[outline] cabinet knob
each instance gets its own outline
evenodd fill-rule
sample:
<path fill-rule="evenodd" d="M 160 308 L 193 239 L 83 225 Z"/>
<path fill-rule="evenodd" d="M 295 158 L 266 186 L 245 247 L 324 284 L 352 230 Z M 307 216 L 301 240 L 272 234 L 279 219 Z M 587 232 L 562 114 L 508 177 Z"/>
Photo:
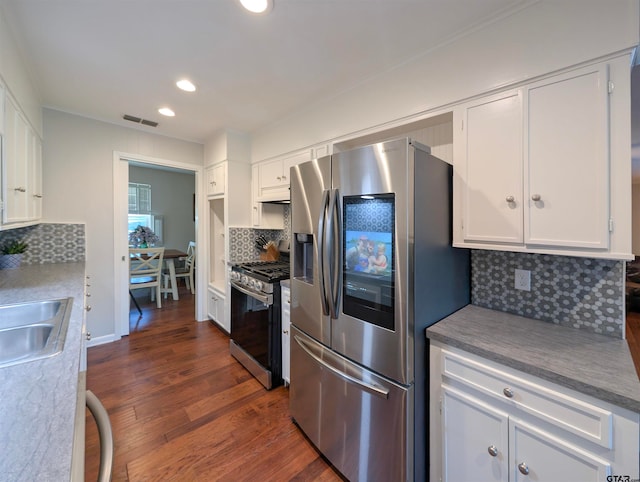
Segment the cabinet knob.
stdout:
<path fill-rule="evenodd" d="M 91 340 L 91 334 L 92 333 L 88 332 L 86 334 L 86 340 L 89 341 Z"/>
<path fill-rule="evenodd" d="M 488 452 L 492 457 L 496 457 L 498 454 L 498 450 L 494 445 L 490 445 L 488 448 Z"/>
<path fill-rule="evenodd" d="M 531 199 L 535 202 L 537 202 L 541 200 L 541 198 L 540 194 L 533 194 L 531 197 Z"/>
<path fill-rule="evenodd" d="M 33 197 L 40 199 L 44 197 L 40 194 L 35 194 L 34 193 Z"/>
<path fill-rule="evenodd" d="M 89 305 L 88 304 L 85 308 L 87 312 L 91 311 L 92 307 Z"/>
<path fill-rule="evenodd" d="M 518 468 L 521 474 L 526 475 L 530 474 L 529 473 L 529 469 L 526 463 L 522 462 L 523 463 L 518 464 Z"/>
<path fill-rule="evenodd" d="M 18 187 L 14 188 L 14 192 L 15 191 L 23 193 L 26 192 L 26 189 L 23 187 Z"/>
<path fill-rule="evenodd" d="M 280 176 L 278 176 L 276 177 L 278 181 L 281 181 L 282 179 L 282 177 Z"/>
<path fill-rule="evenodd" d="M 283 330 L 284 335 L 285 334 L 288 334 L 289 333 L 288 330 Z"/>
<path fill-rule="evenodd" d="M 90 293 L 86 293 L 86 297 L 91 297 L 91 294 Z"/>
<path fill-rule="evenodd" d="M 503 389 L 503 393 L 506 397 L 511 398 L 513 398 L 514 394 L 512 390 L 512 389 L 507 387 Z"/>
<path fill-rule="evenodd" d="M 515 197 L 511 195 L 510 195 L 505 198 L 507 199 L 505 199 L 507 203 L 511 203 L 515 202 Z"/>
<path fill-rule="evenodd" d="M 286 180 L 287 178 L 286 174 L 285 176 L 284 174 L 282 177 L 282 180 Z"/>

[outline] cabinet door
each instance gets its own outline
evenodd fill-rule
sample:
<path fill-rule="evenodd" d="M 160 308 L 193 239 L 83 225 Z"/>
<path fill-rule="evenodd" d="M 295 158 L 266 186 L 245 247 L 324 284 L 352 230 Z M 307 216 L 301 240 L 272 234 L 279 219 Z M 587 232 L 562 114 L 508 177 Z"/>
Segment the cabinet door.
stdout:
<path fill-rule="evenodd" d="M 271 161 L 259 164 L 259 174 L 260 188 L 262 189 L 280 186 L 288 181 L 283 181 L 283 161 L 280 159 Z"/>
<path fill-rule="evenodd" d="M 509 450 L 512 481 L 566 481 L 599 482 L 607 480 L 606 476 L 611 475 L 611 467 L 609 463 L 585 451 L 571 445 L 555 437 L 512 417 L 509 426 Z"/>
<path fill-rule="evenodd" d="M 28 194 L 29 214 L 28 216 L 30 220 L 40 220 L 42 216 L 42 146 L 39 136 L 31 129 L 29 129 L 28 144 L 29 153 L 28 154 L 28 174 L 29 180 L 28 184 L 29 188 Z"/>
<path fill-rule="evenodd" d="M 526 183 L 525 192 L 528 208 L 525 223 L 525 242 L 529 244 L 607 249 L 609 240 L 608 181 L 609 160 L 608 155 L 608 80 L 606 64 L 576 71 L 531 85 L 527 89 L 527 103 L 526 118 L 527 142 L 525 149 Z"/>
<path fill-rule="evenodd" d="M 28 137 L 29 127 L 25 118 L 9 96 L 7 97 L 6 110 L 6 141 L 4 165 L 5 189 L 5 206 L 3 222 L 7 223 L 28 221 L 28 200 L 27 196 L 28 178 L 27 158 L 28 154 Z"/>
<path fill-rule="evenodd" d="M 465 241 L 509 243 L 523 243 L 522 152 L 522 93 L 518 90 L 482 99 L 463 107 L 462 133 L 461 137 L 463 157 L 461 169 L 456 168 L 463 179 L 463 236 Z"/>
<path fill-rule="evenodd" d="M 225 174 L 226 173 L 224 164 L 218 164 L 207 169 L 207 196 L 221 195 L 225 193 Z"/>
<path fill-rule="evenodd" d="M 481 482 L 502 481 L 507 482 L 509 474 L 508 467 L 509 458 L 508 453 L 508 417 L 506 413 L 479 401 L 462 392 L 443 386 L 442 414 L 443 432 L 443 482 L 450 482 Z"/>
<path fill-rule="evenodd" d="M 282 288 L 281 294 L 282 300 L 282 358 L 282 378 L 288 385 L 290 382 L 290 301 L 290 288 Z"/>

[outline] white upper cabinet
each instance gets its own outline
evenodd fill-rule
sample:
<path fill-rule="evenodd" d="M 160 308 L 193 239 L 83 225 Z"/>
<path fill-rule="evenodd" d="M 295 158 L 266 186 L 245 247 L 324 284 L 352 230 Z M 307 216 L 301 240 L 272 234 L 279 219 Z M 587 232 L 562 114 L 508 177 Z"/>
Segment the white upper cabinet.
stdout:
<path fill-rule="evenodd" d="M 2 224 L 11 227 L 33 224 L 41 219 L 42 213 L 42 148 L 40 139 L 15 101 L 10 95 L 6 95 L 4 110 L 4 134 L 3 138 L 4 150 L 2 160 L 2 198 L 3 204 Z"/>
<path fill-rule="evenodd" d="M 630 198 L 626 181 L 630 187 L 629 158 L 623 155 L 630 144 L 630 128 L 620 103 L 614 96 L 629 96 L 628 80 L 622 80 L 614 87 L 609 78 L 609 70 L 614 64 L 619 75 L 629 74 L 628 66 L 616 59 L 555 75 L 521 87 L 475 100 L 459 106 L 454 110 L 454 245 L 462 247 L 625 259 L 630 256 Z M 612 136 L 613 125 L 619 126 L 619 132 Z"/>
<path fill-rule="evenodd" d="M 305 149 L 294 154 L 273 160 L 258 163 L 258 196 L 256 200 L 259 202 L 280 201 L 285 201 L 290 200 L 289 185 L 290 187 L 290 168 L 295 165 L 311 160 L 311 150 Z"/>
<path fill-rule="evenodd" d="M 207 168 L 206 173 L 207 184 L 206 187 L 207 196 L 215 196 L 224 195 L 225 191 L 226 171 L 226 163 L 223 162 Z"/>
<path fill-rule="evenodd" d="M 518 90 L 486 98 L 469 104 L 457 112 L 463 118 L 454 123 L 464 129 L 460 140 L 461 150 L 466 160 L 459 169 L 463 182 L 462 198 L 464 213 L 464 241 L 511 243 L 523 243 L 522 150 L 522 92 Z"/>
<path fill-rule="evenodd" d="M 28 179 L 28 161 L 29 127 L 26 119 L 12 99 L 7 97 L 5 120 L 6 124 L 5 149 L 3 161 L 4 197 L 3 223 L 10 223 L 25 222 L 29 220 Z"/>
<path fill-rule="evenodd" d="M 608 178 L 609 166 L 608 143 L 608 83 L 607 66 L 601 64 L 542 81 L 527 87 L 525 168 L 527 173 L 525 187 L 527 204 L 525 228 L 525 243 L 552 246 L 563 246 L 608 249 Z"/>

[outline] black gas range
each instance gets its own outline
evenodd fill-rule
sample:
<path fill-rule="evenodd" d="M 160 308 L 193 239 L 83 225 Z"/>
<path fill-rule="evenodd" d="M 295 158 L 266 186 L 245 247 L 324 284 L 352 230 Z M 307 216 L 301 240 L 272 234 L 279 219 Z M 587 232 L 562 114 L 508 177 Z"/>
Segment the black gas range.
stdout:
<path fill-rule="evenodd" d="M 282 363 L 281 332 L 281 298 L 280 281 L 289 278 L 289 264 L 288 257 L 277 261 L 254 261 L 233 265 L 230 272 L 231 294 L 231 329 L 230 352 L 242 365 L 268 389 L 282 385 L 281 370 Z"/>

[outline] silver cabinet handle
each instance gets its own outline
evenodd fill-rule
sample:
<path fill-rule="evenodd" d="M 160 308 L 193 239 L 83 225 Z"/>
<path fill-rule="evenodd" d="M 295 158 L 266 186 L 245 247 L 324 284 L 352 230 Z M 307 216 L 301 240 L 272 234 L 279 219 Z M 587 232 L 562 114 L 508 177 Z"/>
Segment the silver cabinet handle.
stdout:
<path fill-rule="evenodd" d="M 285 334 L 289 334 L 289 331 L 287 330 L 283 330 L 284 335 Z"/>
<path fill-rule="evenodd" d="M 498 454 L 498 449 L 493 445 L 492 445 L 488 447 L 488 452 L 492 457 L 496 457 Z"/>
<path fill-rule="evenodd" d="M 39 198 L 43 198 L 44 197 L 40 194 L 34 194 L 33 197 L 41 199 Z"/>
<path fill-rule="evenodd" d="M 89 305 L 88 304 L 85 308 L 87 312 L 91 311 L 92 307 Z"/>
<path fill-rule="evenodd" d="M 100 463 L 98 479 L 99 482 L 107 482 L 111 480 L 113 465 L 114 445 L 112 429 L 109 418 L 108 413 L 98 398 L 90 390 L 86 390 L 86 405 L 92 414 L 96 422 L 98 429 L 100 441 Z"/>
<path fill-rule="evenodd" d="M 541 198 L 540 194 L 533 194 L 531 197 L 531 199 L 535 202 L 540 201 L 541 199 Z"/>
<path fill-rule="evenodd" d="M 526 463 L 522 462 L 523 463 L 518 464 L 518 468 L 521 474 L 522 473 L 524 475 L 528 475 L 529 473 L 529 469 Z"/>
<path fill-rule="evenodd" d="M 506 200 L 507 203 L 511 203 L 515 202 L 515 197 L 511 195 L 509 196 L 507 196 L 505 200 Z"/>
<path fill-rule="evenodd" d="M 282 178 L 281 176 L 277 176 L 276 178 L 279 182 L 280 180 L 281 182 Z"/>
<path fill-rule="evenodd" d="M 91 334 L 92 333 L 88 332 L 86 334 L 86 340 L 89 341 L 91 340 Z"/>
<path fill-rule="evenodd" d="M 15 191 L 23 193 L 26 192 L 26 189 L 23 187 L 18 187 L 14 188 L 14 192 Z"/>
<path fill-rule="evenodd" d="M 503 394 L 507 397 L 509 398 L 513 398 L 514 394 L 511 388 L 504 388 L 503 390 Z"/>
<path fill-rule="evenodd" d="M 285 176 L 284 174 L 282 177 L 282 180 L 286 180 L 287 178 L 286 174 Z"/>

